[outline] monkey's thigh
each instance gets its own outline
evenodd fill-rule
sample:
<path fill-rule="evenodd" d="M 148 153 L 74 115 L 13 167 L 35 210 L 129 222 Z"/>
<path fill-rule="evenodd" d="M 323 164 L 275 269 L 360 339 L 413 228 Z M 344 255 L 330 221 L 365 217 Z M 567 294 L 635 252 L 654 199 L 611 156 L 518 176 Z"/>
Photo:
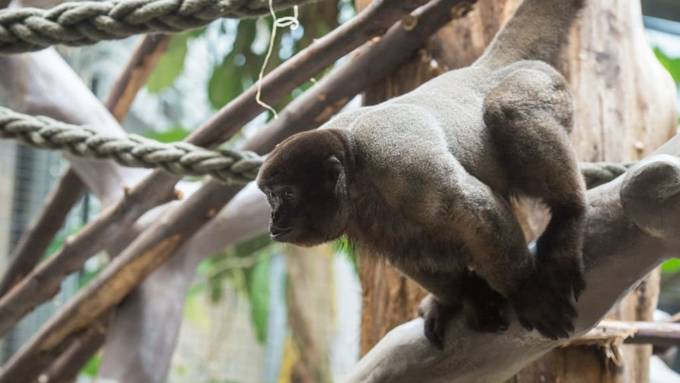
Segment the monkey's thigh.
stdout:
<path fill-rule="evenodd" d="M 557 205 L 574 198 L 574 192 L 582 189 L 582 182 L 578 172 L 575 154 L 569 142 L 568 133 L 571 129 L 573 110 L 570 94 L 563 79 L 559 74 L 543 69 L 517 69 L 509 74 L 501 83 L 488 94 L 484 101 L 484 120 L 492 141 L 498 151 L 500 159 L 507 170 L 509 185 L 512 191 L 532 197 L 540 198 L 550 205 Z"/>
<path fill-rule="evenodd" d="M 512 299 L 520 320 L 526 328 L 537 328 L 541 333 L 551 338 L 566 337 L 573 328 L 571 322 L 575 314 L 571 301 L 572 296 L 577 298 L 585 286 L 581 251 L 583 227 L 585 220 L 585 192 L 583 182 L 578 171 L 576 158 L 567 136 L 572 124 L 572 112 L 571 97 L 561 76 L 546 70 L 520 69 L 513 72 L 496 88 L 489 93 L 484 102 L 484 121 L 502 161 L 507 168 L 508 182 L 511 192 L 541 199 L 550 207 L 551 215 L 550 223 L 537 242 L 537 272 Z M 547 320 L 549 315 L 554 315 L 555 319 Z"/>

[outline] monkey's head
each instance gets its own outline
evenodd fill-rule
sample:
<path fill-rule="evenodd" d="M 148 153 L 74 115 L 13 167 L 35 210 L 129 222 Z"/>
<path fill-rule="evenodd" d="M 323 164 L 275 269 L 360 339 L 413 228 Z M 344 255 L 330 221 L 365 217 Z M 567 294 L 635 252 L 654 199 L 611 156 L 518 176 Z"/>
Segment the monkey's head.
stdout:
<path fill-rule="evenodd" d="M 261 168 L 257 180 L 258 187 L 266 194 L 271 209 L 270 232 L 273 240 L 307 246 L 314 246 L 338 238 L 346 229 L 349 217 L 349 207 L 347 191 L 347 169 L 351 157 L 347 139 L 342 132 L 329 129 L 324 129 L 296 134 L 279 144 L 268 156 Z"/>

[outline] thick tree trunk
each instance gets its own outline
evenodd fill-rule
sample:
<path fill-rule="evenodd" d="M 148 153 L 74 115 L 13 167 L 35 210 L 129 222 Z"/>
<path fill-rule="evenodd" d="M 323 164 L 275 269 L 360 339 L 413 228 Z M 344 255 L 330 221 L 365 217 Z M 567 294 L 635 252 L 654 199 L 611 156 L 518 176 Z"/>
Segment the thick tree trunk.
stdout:
<path fill-rule="evenodd" d="M 617 0 L 606 2 L 590 1 L 572 35 L 570 49 L 565 54 L 565 65 L 562 69 L 569 78 L 576 101 L 576 126 L 572 139 L 582 161 L 604 160 L 613 161 L 635 160 L 648 153 L 672 136 L 675 116 L 674 109 L 675 90 L 669 77 L 657 63 L 645 41 L 638 1 Z M 598 382 L 647 381 L 650 350 L 649 346 L 625 346 L 620 348 L 610 345 L 608 350 L 604 347 L 586 346 L 563 348 L 554 351 L 525 369 L 512 380 L 516 382 Z M 413 318 L 422 290 L 389 267 L 365 253 L 361 261 L 361 278 L 364 291 L 364 303 L 362 323 L 362 351 L 366 352 L 388 331 L 399 323 Z M 478 57 L 500 27 L 513 12 L 520 0 L 480 0 L 465 18 L 449 23 L 430 44 L 429 51 L 440 67 L 452 69 L 468 65 Z M 632 320 L 650 320 L 658 293 L 658 277 L 656 272 L 611 312 L 610 318 Z M 406 91 L 429 77 L 421 75 L 423 70 L 432 66 L 429 60 L 420 60 L 420 72 L 408 66 L 366 95 L 366 100 L 372 104 Z M 546 215 L 523 209 L 524 226 L 530 239 L 542 231 Z M 361 5 L 371 0 L 356 0 Z M 610 355 L 623 355 L 619 359 Z"/>

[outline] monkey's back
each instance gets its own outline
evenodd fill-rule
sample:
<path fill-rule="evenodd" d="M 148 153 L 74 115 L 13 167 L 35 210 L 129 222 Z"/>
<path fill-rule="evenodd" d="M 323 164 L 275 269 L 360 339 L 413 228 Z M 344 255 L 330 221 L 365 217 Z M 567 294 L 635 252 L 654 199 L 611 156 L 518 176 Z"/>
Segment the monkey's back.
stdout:
<path fill-rule="evenodd" d="M 381 104 L 383 108 L 404 108 L 411 111 L 410 123 L 386 127 L 392 134 L 401 135 L 408 131 L 406 136 L 429 134 L 438 140 L 444 140 L 448 150 L 467 171 L 503 195 L 508 194 L 508 184 L 506 179 L 508 172 L 505 165 L 499 157 L 490 131 L 484 122 L 484 100 L 490 92 L 506 79 L 508 75 L 518 70 L 525 69 L 536 71 L 540 75 L 545 75 L 556 81 L 563 81 L 562 76 L 548 64 L 538 61 L 521 61 L 493 70 L 481 65 L 451 71 L 431 80 L 411 92 Z M 433 130 L 441 131 L 437 135 Z"/>

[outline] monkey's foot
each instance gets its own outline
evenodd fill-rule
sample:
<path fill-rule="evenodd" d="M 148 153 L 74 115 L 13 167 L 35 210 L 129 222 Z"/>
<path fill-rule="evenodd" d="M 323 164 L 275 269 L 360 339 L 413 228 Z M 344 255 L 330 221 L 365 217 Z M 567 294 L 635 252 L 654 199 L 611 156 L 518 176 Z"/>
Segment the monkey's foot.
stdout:
<path fill-rule="evenodd" d="M 444 348 L 444 343 L 445 329 L 448 322 L 460 309 L 460 305 L 446 305 L 439 302 L 433 295 L 429 294 L 420 302 L 418 313 L 424 320 L 424 329 L 425 337 L 429 340 L 432 345 L 441 350 Z"/>
<path fill-rule="evenodd" d="M 502 332 L 508 329 L 509 324 L 507 308 L 508 306 L 508 300 L 500 294 L 492 289 L 483 279 L 475 275 L 467 276 L 464 291 L 464 301 L 463 310 L 466 322 L 471 329 L 480 332 Z"/>
<path fill-rule="evenodd" d="M 574 331 L 573 320 L 576 316 L 576 312 L 570 300 L 571 291 L 557 289 L 554 284 L 549 281 L 544 277 L 535 277 L 529 279 L 520 290 L 509 299 L 517 313 L 520 324 L 529 331 L 535 329 L 544 336 L 551 339 L 566 338 Z"/>

